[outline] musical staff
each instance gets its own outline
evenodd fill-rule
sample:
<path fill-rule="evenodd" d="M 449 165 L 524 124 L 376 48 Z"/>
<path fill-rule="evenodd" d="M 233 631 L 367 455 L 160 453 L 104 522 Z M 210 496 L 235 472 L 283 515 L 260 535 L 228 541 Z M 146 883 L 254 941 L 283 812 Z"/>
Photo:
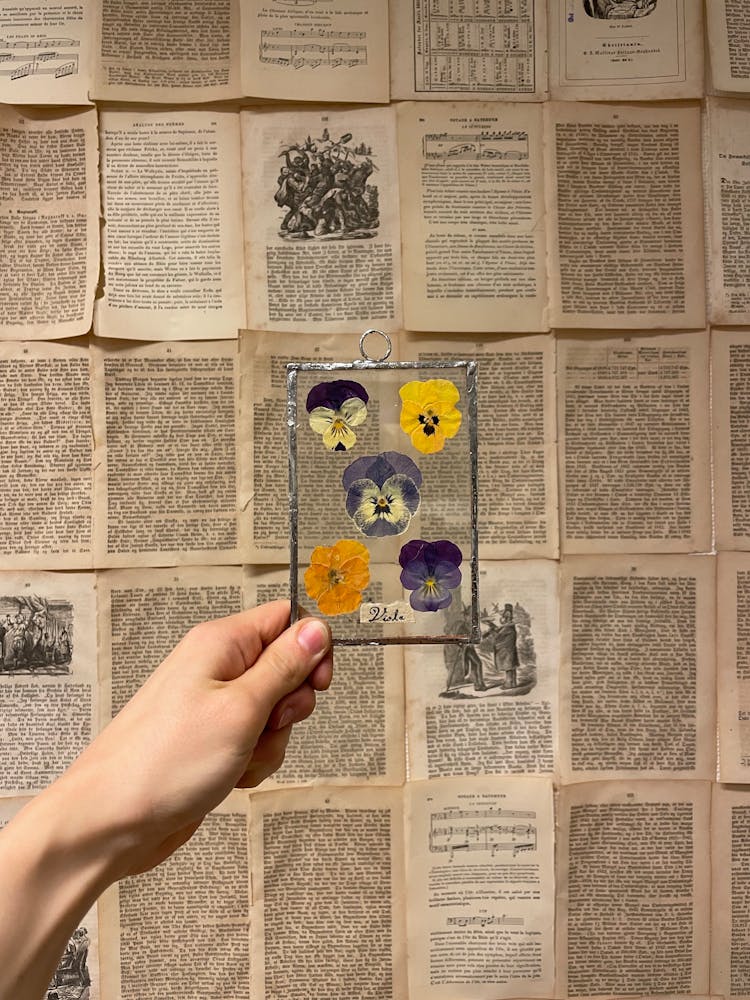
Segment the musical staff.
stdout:
<path fill-rule="evenodd" d="M 450 852 L 450 861 L 456 852 L 488 852 L 494 857 L 497 852 L 511 852 L 515 858 L 518 853 L 535 851 L 537 847 L 537 827 L 532 823 L 509 823 L 500 821 L 510 819 L 536 819 L 536 813 L 497 809 L 485 810 L 464 810 L 456 809 L 432 814 L 430 823 L 429 848 L 432 853 Z"/>
<path fill-rule="evenodd" d="M 31 41 L 10 41 L 6 39 L 0 39 L 0 76 L 10 77 L 11 81 L 24 79 L 31 76 L 48 75 L 57 79 L 79 74 L 79 53 L 62 50 L 80 47 L 80 41 L 67 38 L 44 38 Z M 24 50 L 23 54 L 15 54 L 19 50 Z M 32 49 L 40 50 L 30 55 Z"/>
<path fill-rule="evenodd" d="M 481 916 L 455 916 L 446 918 L 446 925 L 463 927 L 470 926 L 523 926 L 525 922 L 523 916 L 491 915 Z"/>
<path fill-rule="evenodd" d="M 362 43 L 367 35 L 363 32 L 327 31 L 301 31 L 275 28 L 261 31 L 259 58 L 262 63 L 279 65 L 299 69 L 313 69 L 323 66 L 331 68 L 362 66 L 367 64 L 367 46 Z"/>
<path fill-rule="evenodd" d="M 523 131 L 509 131 L 489 133 L 467 134 L 434 134 L 426 135 L 423 140 L 423 151 L 425 159 L 482 160 L 496 160 L 515 161 L 528 160 L 529 156 L 528 134 Z"/>

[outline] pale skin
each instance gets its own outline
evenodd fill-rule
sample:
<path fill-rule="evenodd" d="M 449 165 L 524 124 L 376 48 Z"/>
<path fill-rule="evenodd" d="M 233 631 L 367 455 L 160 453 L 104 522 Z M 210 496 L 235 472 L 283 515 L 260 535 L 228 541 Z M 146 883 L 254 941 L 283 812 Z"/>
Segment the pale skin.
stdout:
<path fill-rule="evenodd" d="M 316 691 L 327 689 L 332 677 L 331 637 L 327 625 L 311 617 L 289 626 L 289 602 L 279 601 L 194 628 L 181 641 L 125 707 L 60 778 L 28 804 L 0 833 L 0 1000 L 41 1000 L 74 928 L 103 890 L 125 876 L 141 873 L 160 863 L 191 837 L 207 814 L 235 787 L 254 787 L 281 766 L 292 725 L 313 712 Z"/>

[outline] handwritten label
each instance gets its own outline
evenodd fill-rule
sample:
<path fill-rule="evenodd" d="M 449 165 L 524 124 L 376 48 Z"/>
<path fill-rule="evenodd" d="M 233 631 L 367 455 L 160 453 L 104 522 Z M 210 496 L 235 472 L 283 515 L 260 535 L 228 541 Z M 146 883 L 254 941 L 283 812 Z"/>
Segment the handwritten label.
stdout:
<path fill-rule="evenodd" d="M 376 623 L 387 624 L 410 623 L 416 622 L 414 611 L 408 602 L 400 601 L 395 601 L 387 604 L 363 603 L 360 607 L 360 623 Z"/>

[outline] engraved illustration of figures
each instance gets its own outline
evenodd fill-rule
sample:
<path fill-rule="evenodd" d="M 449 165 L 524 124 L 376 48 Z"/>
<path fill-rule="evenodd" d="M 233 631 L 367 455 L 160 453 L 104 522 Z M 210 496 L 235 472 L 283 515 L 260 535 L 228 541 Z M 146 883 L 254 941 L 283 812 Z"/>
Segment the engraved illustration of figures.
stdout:
<path fill-rule="evenodd" d="M 274 200 L 279 207 L 287 210 L 280 224 L 279 233 L 284 239 L 364 239 L 373 237 L 379 225 L 378 188 L 368 182 L 376 168 L 371 148 L 364 143 L 352 147 L 352 133 L 346 133 L 337 140 L 332 139 L 328 129 L 324 129 L 319 139 L 308 136 L 304 142 L 286 145 L 278 155 L 285 160 L 279 174 Z"/>
<path fill-rule="evenodd" d="M 35 595 L 0 596 L 0 673 L 19 672 L 57 674 L 70 672 L 70 663 L 72 659 L 72 606 L 66 601 L 51 601 Z M 12 606 L 13 612 L 2 610 Z"/>
<path fill-rule="evenodd" d="M 508 602 L 502 606 L 494 602 L 491 611 L 481 611 L 482 637 L 478 646 L 444 646 L 444 655 L 447 673 L 446 689 L 440 693 L 441 697 L 457 699 L 471 699 L 501 696 L 521 696 L 527 694 L 537 683 L 537 660 L 531 628 L 531 617 L 521 604 Z M 468 626 L 468 608 L 464 608 L 463 614 L 446 622 L 446 632 L 466 631 Z"/>
<path fill-rule="evenodd" d="M 656 7 L 658 0 L 584 0 L 584 9 L 589 16 L 600 19 L 632 19 L 646 16 L 653 12 Z"/>
<path fill-rule="evenodd" d="M 70 939 L 46 993 L 45 1000 L 89 1000 L 91 983 L 87 962 L 90 940 L 86 927 L 78 927 Z"/>

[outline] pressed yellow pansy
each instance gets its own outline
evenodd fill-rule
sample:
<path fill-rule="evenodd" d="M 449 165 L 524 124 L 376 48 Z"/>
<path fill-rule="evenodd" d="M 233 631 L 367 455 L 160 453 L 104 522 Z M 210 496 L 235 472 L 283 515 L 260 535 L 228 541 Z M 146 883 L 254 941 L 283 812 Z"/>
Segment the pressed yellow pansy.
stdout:
<path fill-rule="evenodd" d="M 345 539 L 337 541 L 332 547 L 317 546 L 312 553 L 309 566 L 304 575 L 304 584 L 308 596 L 316 602 L 320 611 L 324 614 L 332 616 L 354 612 L 362 603 L 362 592 L 370 582 L 369 561 L 369 552 L 363 544 L 357 541 Z"/>
<path fill-rule="evenodd" d="M 435 453 L 443 449 L 446 440 L 455 436 L 461 426 L 462 414 L 455 406 L 461 395 L 453 382 L 443 379 L 431 379 L 424 381 L 412 381 L 402 386 L 399 391 L 402 402 L 400 421 L 401 429 L 409 435 L 412 443 L 416 449 L 425 454 Z"/>

